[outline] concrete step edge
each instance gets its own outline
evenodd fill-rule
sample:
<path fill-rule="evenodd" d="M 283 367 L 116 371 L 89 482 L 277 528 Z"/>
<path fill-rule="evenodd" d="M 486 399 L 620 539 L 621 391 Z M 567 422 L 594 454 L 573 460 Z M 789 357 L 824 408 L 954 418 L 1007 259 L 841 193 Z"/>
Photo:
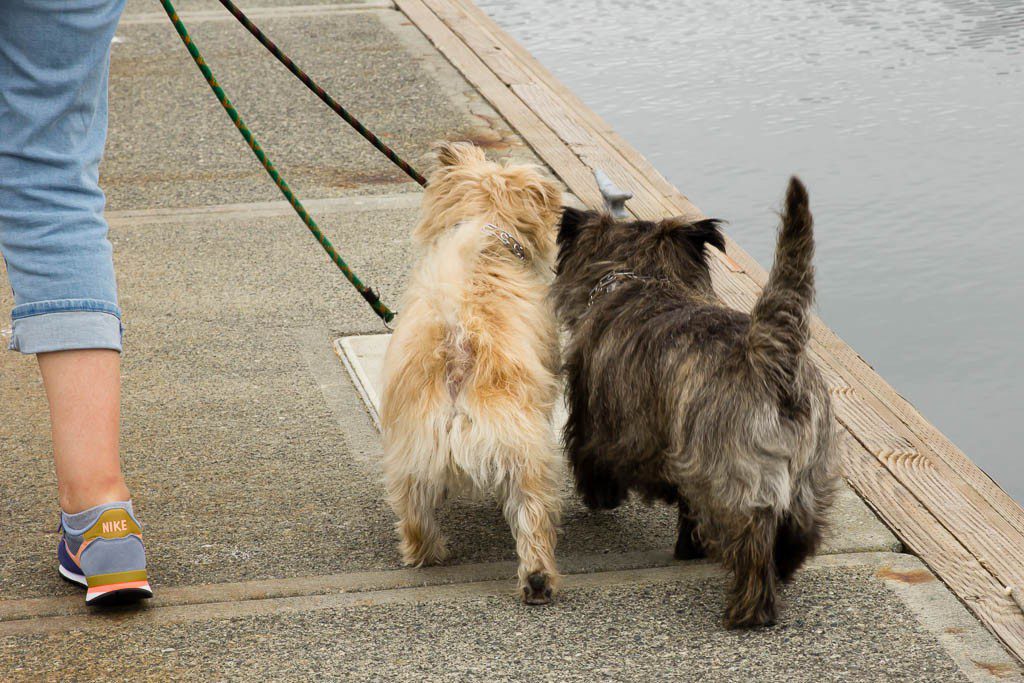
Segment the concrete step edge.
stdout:
<path fill-rule="evenodd" d="M 136 209 L 108 211 L 104 215 L 111 227 L 172 223 L 191 223 L 219 219 L 249 220 L 255 218 L 289 216 L 294 215 L 294 210 L 286 200 L 173 208 Z M 304 200 L 302 205 L 311 212 L 332 213 L 353 213 L 386 210 L 419 208 L 422 198 L 421 192 L 398 192 L 400 193 L 357 195 L 342 197 Z"/>
<path fill-rule="evenodd" d="M 372 570 L 326 575 L 156 588 L 157 597 L 145 603 L 142 611 L 216 604 L 304 598 L 322 598 L 345 594 L 365 594 L 394 590 L 430 590 L 458 584 L 500 583 L 511 596 L 516 568 L 515 561 L 498 562 L 390 570 Z M 623 573 L 640 575 L 649 570 L 668 568 L 689 575 L 719 571 L 716 564 L 708 560 L 683 562 L 675 561 L 668 551 L 642 551 L 630 553 L 567 557 L 560 559 L 560 569 L 566 577 L 567 585 L 571 585 L 583 576 Z M 57 597 L 29 598 L 0 601 L 0 635 L 10 624 L 21 621 L 87 615 L 95 612 L 85 606 L 80 595 Z M 841 558 L 855 557 L 866 558 L 884 557 L 898 563 L 904 555 L 890 552 L 869 551 L 820 556 L 811 562 L 816 565 L 844 562 Z"/>
<path fill-rule="evenodd" d="M 252 19 L 268 19 L 330 15 L 342 13 L 371 11 L 384 9 L 391 10 L 396 6 L 389 0 L 354 0 L 350 2 L 341 4 L 318 4 L 275 7 L 245 8 L 245 14 Z M 182 11 L 176 7 L 182 20 L 188 23 L 211 21 L 235 20 L 233 16 L 225 9 Z M 140 13 L 125 13 L 122 17 L 120 25 L 158 24 L 169 22 L 165 12 L 142 12 Z"/>

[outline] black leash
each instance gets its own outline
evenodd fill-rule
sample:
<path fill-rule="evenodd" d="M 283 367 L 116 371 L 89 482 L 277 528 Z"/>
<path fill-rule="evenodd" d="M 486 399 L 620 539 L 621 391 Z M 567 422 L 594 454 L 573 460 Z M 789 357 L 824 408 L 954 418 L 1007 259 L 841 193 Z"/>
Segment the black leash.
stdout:
<path fill-rule="evenodd" d="M 320 86 L 301 69 L 282 51 L 230 0 L 220 0 L 221 4 L 283 65 L 347 123 L 390 160 L 421 186 L 425 186 L 427 182 L 425 178 L 375 135 L 335 100 Z"/>

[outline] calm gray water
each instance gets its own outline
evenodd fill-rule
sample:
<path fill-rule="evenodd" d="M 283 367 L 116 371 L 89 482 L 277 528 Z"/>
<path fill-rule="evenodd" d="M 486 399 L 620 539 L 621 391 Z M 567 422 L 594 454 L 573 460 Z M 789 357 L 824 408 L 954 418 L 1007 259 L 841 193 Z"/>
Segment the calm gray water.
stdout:
<path fill-rule="evenodd" d="M 1021 361 L 1024 233 L 1024 8 L 1022 0 L 747 0 L 646 0 L 637 2 L 596 0 L 477 0 L 482 7 L 640 151 L 707 214 L 729 220 L 728 232 L 766 267 L 772 261 L 776 209 L 789 173 L 798 172 L 808 185 L 818 228 L 819 313 L 847 342 L 1017 500 L 1024 500 L 1024 368 Z"/>

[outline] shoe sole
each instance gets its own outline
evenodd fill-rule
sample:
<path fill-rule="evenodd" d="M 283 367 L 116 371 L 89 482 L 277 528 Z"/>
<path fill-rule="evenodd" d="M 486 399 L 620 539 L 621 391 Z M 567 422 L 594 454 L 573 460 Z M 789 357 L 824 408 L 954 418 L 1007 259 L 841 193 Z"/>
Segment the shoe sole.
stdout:
<path fill-rule="evenodd" d="M 143 586 L 128 588 L 123 588 L 95 593 L 90 592 L 85 599 L 88 606 L 108 606 L 132 604 L 153 597 L 153 593 L 147 582 Z"/>
<path fill-rule="evenodd" d="M 88 588 L 86 576 L 69 571 L 62 565 L 58 565 L 58 569 L 61 576 L 66 580 L 77 585 Z"/>
<path fill-rule="evenodd" d="M 147 581 L 137 582 L 132 582 L 133 585 L 119 588 L 107 589 L 100 585 L 89 589 L 87 580 L 85 576 L 66 569 L 63 565 L 58 565 L 59 574 L 66 580 L 74 584 L 87 589 L 86 604 L 90 606 L 103 606 L 128 604 L 153 597 L 153 591 Z"/>

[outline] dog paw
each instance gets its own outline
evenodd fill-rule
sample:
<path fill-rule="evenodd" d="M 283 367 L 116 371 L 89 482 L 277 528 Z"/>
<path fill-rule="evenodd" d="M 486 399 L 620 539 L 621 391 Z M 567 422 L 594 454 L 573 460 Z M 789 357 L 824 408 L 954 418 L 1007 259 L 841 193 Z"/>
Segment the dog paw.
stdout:
<path fill-rule="evenodd" d="M 754 610 L 746 609 L 730 608 L 726 614 L 725 625 L 727 629 L 737 629 L 766 627 L 775 626 L 777 619 L 777 611 L 774 606 L 764 606 Z"/>
<path fill-rule="evenodd" d="M 523 596 L 523 602 L 528 605 L 541 605 L 548 604 L 552 599 L 554 592 L 553 582 L 551 578 L 548 574 L 538 571 L 530 574 L 527 578 L 526 584 L 522 586 Z"/>
<path fill-rule="evenodd" d="M 694 540 L 689 536 L 684 535 L 679 537 L 675 546 L 674 553 L 674 558 L 678 560 L 692 560 L 701 559 L 707 557 L 707 552 L 702 544 Z"/>
<path fill-rule="evenodd" d="M 404 543 L 400 543 L 400 550 L 403 560 L 405 566 L 417 567 L 433 565 L 442 563 L 448 557 L 448 553 L 444 543 L 436 543 L 431 545 Z"/>
<path fill-rule="evenodd" d="M 600 491 L 587 491 L 583 493 L 582 497 L 584 505 L 590 510 L 595 511 L 610 510 L 618 508 L 623 502 L 625 497 L 619 490 L 602 490 Z"/>

